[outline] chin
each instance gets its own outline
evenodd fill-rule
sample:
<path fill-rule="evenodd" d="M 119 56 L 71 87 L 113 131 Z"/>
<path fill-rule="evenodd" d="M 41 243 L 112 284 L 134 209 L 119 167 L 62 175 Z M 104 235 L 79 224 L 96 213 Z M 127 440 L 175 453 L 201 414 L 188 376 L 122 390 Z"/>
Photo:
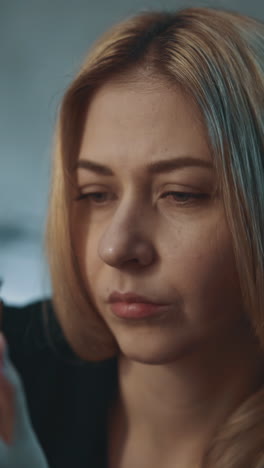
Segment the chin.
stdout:
<path fill-rule="evenodd" d="M 189 356 L 194 351 L 193 346 L 187 345 L 175 345 L 168 347 L 168 343 L 163 345 L 157 343 L 156 342 L 154 346 L 152 342 L 148 347 L 146 342 L 140 347 L 138 343 L 132 347 L 124 343 L 120 344 L 119 342 L 120 354 L 126 359 L 144 364 L 155 365 L 159 365 L 172 363 L 178 361 L 183 358 Z"/>

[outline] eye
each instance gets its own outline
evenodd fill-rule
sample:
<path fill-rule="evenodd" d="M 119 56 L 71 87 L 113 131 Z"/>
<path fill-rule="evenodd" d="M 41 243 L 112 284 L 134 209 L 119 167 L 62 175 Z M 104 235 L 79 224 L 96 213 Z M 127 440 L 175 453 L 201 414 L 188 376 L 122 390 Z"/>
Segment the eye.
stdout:
<path fill-rule="evenodd" d="M 192 203 L 196 200 L 204 199 L 210 197 L 207 194 L 183 192 L 169 191 L 162 194 L 160 198 L 165 198 L 172 197 L 173 201 L 172 203 L 176 203 L 184 205 Z M 90 202 L 90 201 L 94 204 L 98 205 L 102 205 L 106 202 L 110 200 L 112 196 L 109 192 L 91 192 L 89 193 L 85 193 L 78 195 L 75 199 L 75 201 L 86 199 Z"/>
<path fill-rule="evenodd" d="M 93 192 L 89 193 L 85 193 L 81 194 L 75 198 L 75 201 L 78 201 L 84 199 L 88 199 L 90 202 L 90 199 L 93 203 L 97 204 L 101 204 L 108 200 L 107 199 L 108 192 Z"/>
<path fill-rule="evenodd" d="M 191 199 L 191 204 L 194 200 L 198 200 L 208 198 L 209 195 L 205 194 L 197 193 L 179 192 L 173 191 L 169 191 L 162 194 L 161 198 L 167 198 L 168 196 L 172 196 L 172 197 L 175 202 L 179 202 L 179 204 L 186 204 L 190 202 Z"/>

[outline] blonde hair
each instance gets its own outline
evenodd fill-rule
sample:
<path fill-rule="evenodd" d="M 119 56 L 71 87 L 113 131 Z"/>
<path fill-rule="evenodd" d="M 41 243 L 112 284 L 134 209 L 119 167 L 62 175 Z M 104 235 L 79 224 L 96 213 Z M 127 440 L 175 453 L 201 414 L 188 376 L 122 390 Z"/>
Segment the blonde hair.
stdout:
<path fill-rule="evenodd" d="M 53 304 L 68 342 L 76 353 L 85 360 L 96 361 L 109 358 L 119 353 L 116 340 L 90 301 L 75 257 L 72 237 L 71 212 L 74 189 L 73 170 L 79 151 L 83 127 L 90 100 L 96 90 L 109 80 L 118 79 L 131 71 L 142 70 L 148 75 L 178 86 L 192 98 L 199 107 L 207 132 L 232 238 L 234 251 L 244 304 L 253 329 L 263 349 L 264 345 L 263 231 L 264 227 L 264 141 L 263 116 L 264 82 L 263 75 L 264 53 L 264 27 L 262 22 L 236 12 L 213 8 L 188 8 L 173 12 L 143 12 L 116 25 L 94 44 L 78 75 L 65 94 L 61 107 L 58 123 L 52 182 L 47 224 L 46 241 L 53 293 Z M 231 415 L 212 442 L 205 457 L 203 468 L 261 468 L 264 463 L 264 390 L 260 389 L 246 401 Z"/>

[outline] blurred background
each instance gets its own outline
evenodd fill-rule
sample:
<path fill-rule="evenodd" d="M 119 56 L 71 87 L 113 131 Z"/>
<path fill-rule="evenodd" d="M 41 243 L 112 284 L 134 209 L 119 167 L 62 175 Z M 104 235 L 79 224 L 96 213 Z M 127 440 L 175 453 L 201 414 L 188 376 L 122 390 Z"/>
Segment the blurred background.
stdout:
<path fill-rule="evenodd" d="M 87 51 L 94 40 L 113 24 L 139 11 L 158 8 L 168 10 L 191 6 L 213 6 L 236 10 L 260 19 L 264 16 L 264 0 L 234 0 L 202 1 L 151 0 L 0 0 L 0 50 L 1 62 L 0 85 L 0 156 L 1 160 L 0 181 L 0 278 L 3 282 L 0 295 L 9 304 L 24 304 L 51 293 L 43 246 L 43 236 L 49 189 L 53 131 L 59 104 L 65 89 L 73 78 Z"/>

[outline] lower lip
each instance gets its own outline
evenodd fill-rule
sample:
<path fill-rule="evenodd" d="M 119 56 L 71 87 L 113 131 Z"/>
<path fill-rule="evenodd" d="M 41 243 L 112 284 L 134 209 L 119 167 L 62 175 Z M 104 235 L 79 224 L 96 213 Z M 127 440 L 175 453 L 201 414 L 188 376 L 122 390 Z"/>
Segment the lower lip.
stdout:
<path fill-rule="evenodd" d="M 134 303 L 120 302 L 116 302 L 110 304 L 112 312 L 117 316 L 122 318 L 133 319 L 137 319 L 154 316 L 159 314 L 168 309 L 168 305 L 163 305 L 147 303 Z"/>

